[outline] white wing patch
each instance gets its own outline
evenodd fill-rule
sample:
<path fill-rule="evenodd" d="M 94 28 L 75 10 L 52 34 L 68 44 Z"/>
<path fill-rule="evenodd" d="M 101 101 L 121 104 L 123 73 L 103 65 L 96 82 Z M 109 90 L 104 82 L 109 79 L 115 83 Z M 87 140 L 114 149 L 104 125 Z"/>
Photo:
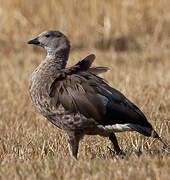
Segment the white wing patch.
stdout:
<path fill-rule="evenodd" d="M 129 128 L 129 124 L 114 124 L 116 125 L 112 125 L 112 128 L 114 132 L 118 132 L 129 131 L 133 131 L 133 130 L 130 126 Z"/>
<path fill-rule="evenodd" d="M 130 126 L 129 128 L 129 123 L 127 124 L 120 124 L 108 125 L 104 126 L 102 125 L 98 125 L 98 128 L 102 130 L 100 131 L 104 131 L 107 135 L 107 133 L 117 132 L 130 131 L 134 131 L 134 128 L 133 130 Z"/>
<path fill-rule="evenodd" d="M 147 134 L 151 134 L 152 133 L 152 129 L 150 128 L 144 127 L 136 124 L 128 123 L 126 124 L 122 124 L 106 125 L 107 126 L 99 125 L 99 126 L 101 129 L 108 133 L 117 132 L 132 131 L 136 131 L 142 134 L 146 132 Z"/>

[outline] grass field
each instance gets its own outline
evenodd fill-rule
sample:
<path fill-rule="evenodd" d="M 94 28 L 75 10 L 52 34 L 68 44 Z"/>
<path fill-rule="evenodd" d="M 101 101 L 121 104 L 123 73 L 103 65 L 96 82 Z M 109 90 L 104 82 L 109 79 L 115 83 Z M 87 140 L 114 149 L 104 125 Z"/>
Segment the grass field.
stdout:
<path fill-rule="evenodd" d="M 72 49 L 68 65 L 72 65 L 90 53 L 96 54 L 96 61 L 93 65 L 108 66 L 110 71 L 102 75 L 108 82 L 111 85 L 122 92 L 131 100 L 139 106 L 146 115 L 148 119 L 159 134 L 169 143 L 170 139 L 170 27 L 170 11 L 169 0 L 121 0 L 109 0 L 103 1 L 91 0 L 83 1 L 73 0 L 69 1 L 65 0 L 53 0 L 49 1 L 43 0 L 30 1 L 14 0 L 0 0 L 0 112 L 0 179 L 22 180 L 29 179 L 80 179 L 101 180 L 105 179 L 134 180 L 168 180 L 170 172 L 170 157 L 167 151 L 163 149 L 162 144 L 156 140 L 151 138 L 147 138 L 137 133 L 127 133 L 117 134 L 120 146 L 126 153 L 125 158 L 117 157 L 108 149 L 113 147 L 108 139 L 97 136 L 87 136 L 81 141 L 78 158 L 79 160 L 76 164 L 70 156 L 64 133 L 58 129 L 36 112 L 31 102 L 28 91 L 28 86 L 29 78 L 34 69 L 42 60 L 45 56 L 45 52 L 42 49 L 27 45 L 26 41 L 31 39 L 41 32 L 47 29 L 56 29 L 61 31 L 69 37 L 72 43 Z"/>

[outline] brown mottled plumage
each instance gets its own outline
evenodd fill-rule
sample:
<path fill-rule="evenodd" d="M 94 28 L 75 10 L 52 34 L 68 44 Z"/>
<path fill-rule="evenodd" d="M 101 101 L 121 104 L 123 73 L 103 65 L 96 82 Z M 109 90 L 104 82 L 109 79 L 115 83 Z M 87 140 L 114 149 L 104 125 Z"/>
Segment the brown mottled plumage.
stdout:
<path fill-rule="evenodd" d="M 123 154 L 120 149 L 114 132 L 131 131 L 136 131 L 146 136 L 151 136 L 159 139 L 163 142 L 162 140 L 154 130 L 142 112 L 122 94 L 108 85 L 103 79 L 97 76 L 100 73 L 105 72 L 109 69 L 105 67 L 90 67 L 96 56 L 92 54 L 80 61 L 74 66 L 67 68 L 65 68 L 68 59 L 70 48 L 70 44 L 68 38 L 59 31 L 45 31 L 36 38 L 28 42 L 28 44 L 33 44 L 41 46 L 47 51 L 47 55 L 44 61 L 36 68 L 31 77 L 29 88 L 31 98 L 37 110 L 51 122 L 59 128 L 65 131 L 67 135 L 67 139 L 70 145 L 72 155 L 77 158 L 78 147 L 80 139 L 86 134 L 91 135 L 99 135 L 109 137 L 113 144 L 117 154 Z"/>

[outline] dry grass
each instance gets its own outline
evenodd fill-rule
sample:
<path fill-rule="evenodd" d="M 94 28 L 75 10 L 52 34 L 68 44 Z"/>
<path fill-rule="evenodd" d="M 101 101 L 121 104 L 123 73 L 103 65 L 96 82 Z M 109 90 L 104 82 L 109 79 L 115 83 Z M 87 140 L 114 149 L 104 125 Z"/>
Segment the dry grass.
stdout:
<path fill-rule="evenodd" d="M 90 53 L 95 53 L 97 57 L 94 65 L 100 65 L 109 66 L 111 70 L 103 76 L 111 85 L 120 90 L 130 99 L 138 105 L 145 113 L 149 120 L 161 136 L 168 142 L 170 138 L 169 134 L 170 130 L 170 63 L 169 59 L 170 55 L 170 11 L 169 0 L 134 0 L 80 1 L 76 0 L 70 1 L 62 0 L 54 1 L 38 0 L 34 1 L 10 0 L 0 0 L 0 79 L 0 179 L 103 179 L 154 179 L 169 180 L 170 160 L 168 153 L 162 149 L 162 145 L 157 141 L 140 135 L 136 133 L 126 133 L 118 134 L 118 138 L 120 145 L 127 155 L 124 159 L 115 156 L 108 150 L 107 146 L 111 147 L 111 143 L 107 139 L 96 136 L 87 136 L 81 141 L 79 155 L 79 162 L 76 163 L 70 158 L 64 133 L 59 130 L 37 113 L 31 103 L 28 92 L 28 83 L 31 73 L 44 57 L 45 52 L 38 48 L 27 46 L 25 42 L 33 37 L 37 34 L 46 29 L 57 29 L 63 32 L 69 36 L 74 48 L 70 56 L 69 65 L 73 64 L 80 59 Z M 114 47 L 115 47 L 114 38 L 122 37 L 130 40 L 127 44 L 128 48 L 121 52 L 115 52 Z M 130 47 L 131 39 L 135 40 L 139 47 L 139 50 Z M 101 51 L 100 47 L 105 47 L 105 50 Z"/>

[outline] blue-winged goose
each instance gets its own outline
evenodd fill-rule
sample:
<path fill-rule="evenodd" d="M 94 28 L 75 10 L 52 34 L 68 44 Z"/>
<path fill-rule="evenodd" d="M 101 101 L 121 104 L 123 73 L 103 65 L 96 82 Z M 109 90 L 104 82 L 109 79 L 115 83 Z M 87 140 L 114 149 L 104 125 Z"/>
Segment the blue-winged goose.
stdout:
<path fill-rule="evenodd" d="M 132 131 L 136 131 L 146 136 L 150 137 L 157 138 L 166 145 L 158 135 L 147 120 L 145 116 L 136 105 L 135 105 L 130 101 L 121 93 L 117 90 L 109 86 L 101 77 L 97 76 L 100 73 L 105 72 L 109 69 L 105 67 L 91 67 L 96 55 L 91 54 L 72 67 L 66 68 L 66 64 L 69 56 L 70 46 L 68 38 L 59 31 L 45 31 L 32 40 L 28 41 L 28 44 L 34 44 L 42 47 L 47 51 L 47 55 L 45 59 L 35 70 L 32 74 L 30 81 L 29 89 L 31 98 L 37 110 L 52 123 L 59 128 L 65 131 L 67 135 L 67 140 L 70 145 L 70 151 L 73 157 L 77 158 L 78 148 L 80 139 L 82 139 L 85 134 L 90 135 L 99 135 L 109 137 L 114 146 L 114 148 L 117 154 L 121 154 L 123 153 L 119 147 L 115 134 L 115 132 Z"/>

